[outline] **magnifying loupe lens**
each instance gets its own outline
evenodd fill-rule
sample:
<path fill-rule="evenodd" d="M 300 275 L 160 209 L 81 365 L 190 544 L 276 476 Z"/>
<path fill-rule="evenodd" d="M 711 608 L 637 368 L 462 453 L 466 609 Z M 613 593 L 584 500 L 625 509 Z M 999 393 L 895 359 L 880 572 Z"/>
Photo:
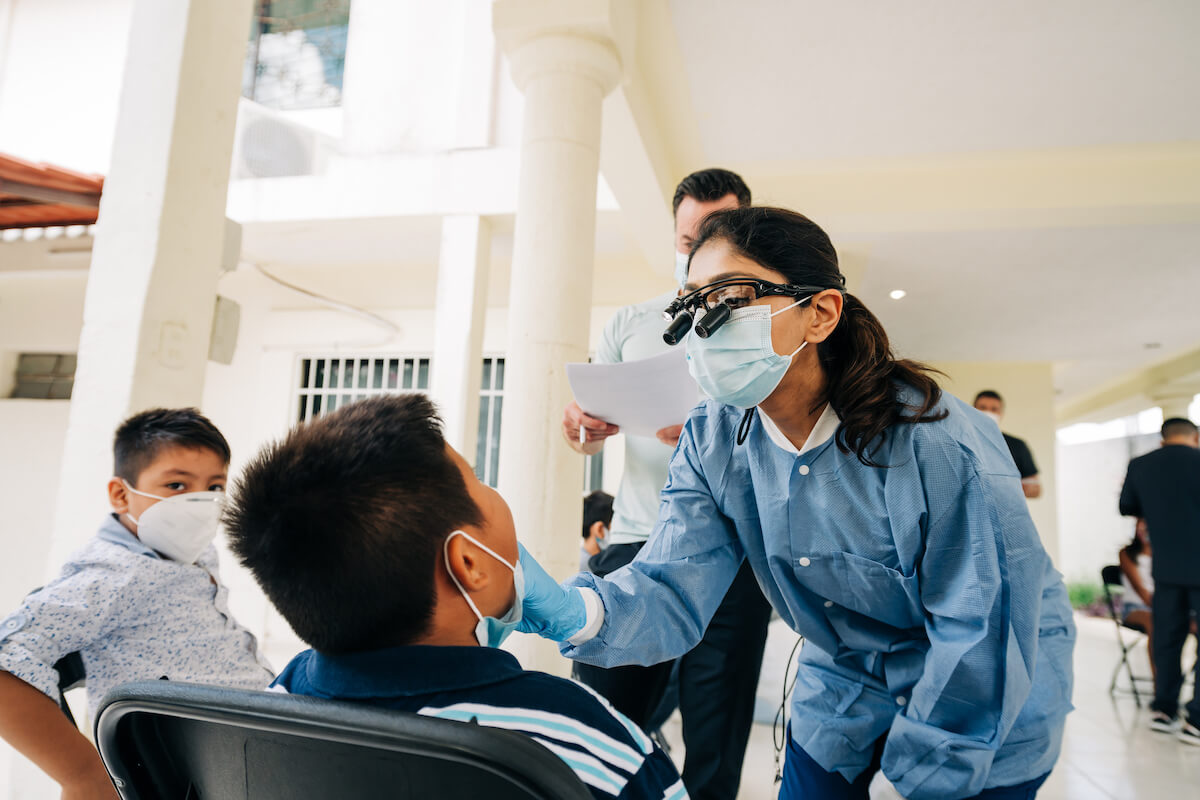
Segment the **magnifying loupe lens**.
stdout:
<path fill-rule="evenodd" d="M 701 338 L 707 338 L 717 331 L 731 316 L 731 308 L 727 305 L 722 303 L 711 309 L 695 326 L 696 334 Z"/>
<path fill-rule="evenodd" d="M 674 318 L 664 332 L 663 337 L 664 341 L 669 345 L 676 345 L 684 338 L 691 327 L 693 320 L 692 313 L 684 311 Z"/>

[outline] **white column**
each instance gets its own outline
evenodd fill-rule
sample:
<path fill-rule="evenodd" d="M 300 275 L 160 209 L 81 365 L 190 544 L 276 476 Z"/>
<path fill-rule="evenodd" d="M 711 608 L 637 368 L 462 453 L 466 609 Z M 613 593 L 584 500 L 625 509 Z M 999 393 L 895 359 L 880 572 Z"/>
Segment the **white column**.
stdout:
<path fill-rule="evenodd" d="M 431 393 L 445 420 L 446 440 L 470 462 L 474 463 L 476 447 L 482 362 L 482 346 L 491 241 L 490 224 L 478 215 L 453 215 L 443 218 L 437 289 L 434 349 L 432 360 Z"/>
<path fill-rule="evenodd" d="M 78 360 L 57 503 L 49 570 L 54 571 L 72 548 L 92 534 L 107 506 L 104 485 L 112 470 L 111 439 L 115 426 L 130 413 L 151 407 L 199 405 L 201 401 L 225 231 L 224 214 L 238 96 L 251 9 L 251 0 L 137 0 L 133 14 L 110 172 L 105 187 L 88 282 Z"/>
<path fill-rule="evenodd" d="M 1155 395 L 1152 399 L 1160 407 L 1164 420 L 1172 418 L 1188 418 L 1188 411 L 1196 393 L 1189 391 Z"/>
<path fill-rule="evenodd" d="M 602 102 L 620 76 L 620 58 L 610 41 L 569 28 L 527 34 L 514 43 L 501 24 L 507 10 L 535 11 L 544 4 L 502 0 L 494 7 L 497 32 L 512 60 L 513 79 L 525 96 L 521 157 L 509 303 L 509 335 L 499 473 L 500 490 L 512 508 L 520 537 L 535 557 L 555 576 L 564 577 L 577 571 L 583 460 L 565 445 L 559 432 L 562 410 L 571 398 L 564 367 L 567 362 L 586 360 L 590 314 Z M 525 666 L 565 674 L 569 667 L 550 643 L 524 636 L 516 645 Z M 547 3 L 556 10 L 593 4 Z"/>

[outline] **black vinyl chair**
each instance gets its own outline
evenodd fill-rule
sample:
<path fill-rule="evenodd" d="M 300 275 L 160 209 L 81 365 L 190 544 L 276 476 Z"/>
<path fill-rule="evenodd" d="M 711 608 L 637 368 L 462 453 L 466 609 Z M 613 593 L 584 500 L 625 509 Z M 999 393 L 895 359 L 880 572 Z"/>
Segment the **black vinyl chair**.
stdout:
<path fill-rule="evenodd" d="M 513 732 L 356 704 L 262 691 L 258 692 L 159 681 L 128 684 L 107 693 L 98 710 L 95 739 L 105 765 L 124 800 L 238 800 L 301 800 L 321 798 L 435 798 L 486 797 L 490 800 L 591 800 L 590 791 L 563 761 L 528 736 Z"/>
<path fill-rule="evenodd" d="M 86 684 L 86 676 L 83 659 L 80 653 L 76 651 L 68 654 L 55 663 L 54 668 L 58 674 L 59 705 L 61 709 L 73 725 L 78 725 L 66 699 L 66 692 L 76 688 L 83 688 Z"/>
<path fill-rule="evenodd" d="M 1114 669 L 1110 683 L 1110 698 L 1122 694 L 1131 694 L 1140 709 L 1142 703 L 1138 683 L 1149 684 L 1149 694 L 1153 696 L 1153 677 L 1136 675 L 1129 660 L 1129 655 L 1145 638 L 1145 629 L 1140 626 L 1124 622 L 1120 602 L 1124 590 L 1121 578 L 1121 571 L 1119 565 L 1109 565 L 1102 568 L 1101 575 L 1104 595 L 1111 618 L 1115 624 L 1117 633 L 1117 641 L 1121 651 L 1119 659 Z M 1118 679 L 1123 668 L 1129 679 L 1129 688 L 1118 687 Z M 1125 632 L 1132 632 L 1132 638 L 1127 641 Z"/>

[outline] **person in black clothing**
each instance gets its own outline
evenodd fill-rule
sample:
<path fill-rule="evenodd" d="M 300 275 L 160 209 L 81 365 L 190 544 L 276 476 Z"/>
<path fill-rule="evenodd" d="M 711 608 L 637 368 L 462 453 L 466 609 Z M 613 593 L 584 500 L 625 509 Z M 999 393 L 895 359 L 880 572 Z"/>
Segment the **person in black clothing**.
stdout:
<path fill-rule="evenodd" d="M 1029 447 L 1022 439 L 1002 433 L 1021 477 L 1022 490 L 1027 498 L 1033 499 L 1041 496 L 1041 486 L 1038 470 Z M 975 396 L 974 407 L 995 420 L 998 426 L 1004 415 L 1004 401 L 1000 394 L 993 390 L 983 390 Z"/>
<path fill-rule="evenodd" d="M 1152 599 L 1152 615 L 1155 638 L 1152 656 L 1156 666 L 1157 677 L 1151 727 L 1159 732 L 1176 733 L 1181 741 L 1200 747 L 1200 694 L 1195 693 L 1186 708 L 1188 722 L 1177 720 L 1180 693 L 1183 681 L 1181 662 L 1182 649 L 1189 631 L 1189 614 L 1200 614 L 1200 435 L 1195 424 L 1184 418 L 1171 418 L 1162 423 L 1162 448 L 1131 460 L 1119 500 L 1120 514 L 1145 518 L 1154 552 L 1152 572 L 1155 587 Z M 1196 678 L 1200 682 L 1200 665 L 1196 665 Z"/>

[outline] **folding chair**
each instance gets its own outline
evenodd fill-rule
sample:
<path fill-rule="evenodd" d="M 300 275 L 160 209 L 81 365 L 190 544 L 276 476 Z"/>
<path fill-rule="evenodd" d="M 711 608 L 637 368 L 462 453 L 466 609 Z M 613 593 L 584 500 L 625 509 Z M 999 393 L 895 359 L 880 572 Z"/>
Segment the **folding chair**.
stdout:
<path fill-rule="evenodd" d="M 105 765 L 123 800 L 237 800 L 392 798 L 396 799 L 482 797 L 492 800 L 590 800 L 590 791 L 563 761 L 531 738 L 515 732 L 360 705 L 270 692 L 257 692 L 158 681 L 128 684 L 113 690 L 102 700 L 96 723 L 96 742 Z"/>
<path fill-rule="evenodd" d="M 1152 695 L 1153 677 L 1136 675 L 1129 660 L 1129 655 L 1145 638 L 1145 629 L 1140 626 L 1123 622 L 1120 604 L 1124 591 L 1121 579 L 1121 571 L 1119 565 L 1109 565 L 1102 568 L 1101 575 L 1104 595 L 1110 615 L 1116 626 L 1118 644 L 1121 650 L 1121 655 L 1113 671 L 1110 687 L 1110 697 L 1114 697 L 1118 694 L 1132 694 L 1138 707 L 1142 706 L 1140 693 L 1137 686 L 1139 682 L 1150 684 Z M 1129 689 L 1118 688 L 1118 680 L 1122 667 L 1126 671 L 1129 681 Z M 1125 631 L 1133 631 L 1133 640 L 1126 642 Z"/>

